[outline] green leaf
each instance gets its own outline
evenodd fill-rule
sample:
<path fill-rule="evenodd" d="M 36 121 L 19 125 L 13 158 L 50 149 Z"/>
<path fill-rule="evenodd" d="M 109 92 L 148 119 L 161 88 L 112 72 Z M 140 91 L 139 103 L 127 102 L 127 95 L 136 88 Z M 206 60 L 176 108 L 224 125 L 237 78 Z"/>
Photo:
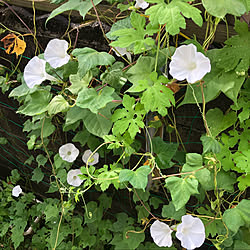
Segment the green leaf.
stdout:
<path fill-rule="evenodd" d="M 32 93 L 25 98 L 25 102 L 23 106 L 21 106 L 17 112 L 25 115 L 32 116 L 41 114 L 47 111 L 48 109 L 48 105 L 51 98 L 51 94 L 48 88 L 46 89 L 40 89 L 33 93 Z"/>
<path fill-rule="evenodd" d="M 241 191 L 245 191 L 248 186 L 249 188 L 250 184 L 250 174 L 244 174 L 237 178 L 237 180 L 239 183 L 238 182 L 238 186 L 240 190 Z"/>
<path fill-rule="evenodd" d="M 135 12 L 131 12 L 131 22 L 134 28 L 130 28 L 120 29 L 111 33 L 114 35 L 120 37 L 115 41 L 110 44 L 110 46 L 117 47 L 125 48 L 131 46 L 133 46 L 134 55 L 135 54 L 141 53 L 145 51 L 150 47 L 154 46 L 154 41 L 152 38 L 148 37 L 144 39 L 144 38 L 148 33 L 148 31 L 144 29 L 145 23 L 146 22 L 145 17 L 144 17 L 139 14 Z"/>
<path fill-rule="evenodd" d="M 0 144 L 3 145 L 8 143 L 8 140 L 4 137 L 0 137 Z"/>
<path fill-rule="evenodd" d="M 168 143 L 164 142 L 161 137 L 155 137 L 152 139 L 153 151 L 157 156 L 156 155 L 156 159 L 157 165 L 162 169 L 170 168 L 172 166 L 171 161 L 171 160 L 175 154 L 178 148 L 178 144 Z"/>
<path fill-rule="evenodd" d="M 164 205 L 162 209 L 162 217 L 166 218 L 170 218 L 178 221 L 181 220 L 181 217 L 186 214 L 186 210 L 185 207 L 183 207 L 177 211 L 176 210 L 174 205 L 173 202 L 171 202 L 167 205 Z"/>
<path fill-rule="evenodd" d="M 148 174 L 149 174 L 151 170 L 149 166 L 143 166 L 134 171 L 127 169 L 121 170 L 120 174 L 119 175 L 119 180 L 122 182 L 128 181 L 133 187 L 139 189 L 143 189 L 145 192 L 145 187 L 147 186 L 148 180 Z"/>
<path fill-rule="evenodd" d="M 165 24 L 166 30 L 168 32 L 172 35 L 176 35 L 180 32 L 180 28 L 185 29 L 186 27 L 185 17 L 188 18 L 192 18 L 192 19 L 197 25 L 202 26 L 203 21 L 202 19 L 201 12 L 200 10 L 181 0 L 174 0 L 167 4 L 162 0 L 158 0 L 160 1 L 153 1 L 158 3 L 157 4 L 152 6 L 146 10 L 145 14 L 149 16 L 149 20 L 153 23 L 157 23 L 162 25 Z"/>
<path fill-rule="evenodd" d="M 225 15 L 228 14 L 239 16 L 247 12 L 247 4 L 245 0 L 202 0 L 202 3 L 205 8 L 210 14 L 219 18 L 224 18 Z"/>
<path fill-rule="evenodd" d="M 48 106 L 48 113 L 49 115 L 53 115 L 58 113 L 60 112 L 64 112 L 68 110 L 69 108 L 69 104 L 64 98 L 62 95 L 58 95 L 54 97 L 51 101 Z"/>
<path fill-rule="evenodd" d="M 174 96 L 172 91 L 160 82 L 156 82 L 152 87 L 147 88 L 147 89 L 143 94 L 141 99 L 141 103 L 144 104 L 145 109 L 147 112 L 152 111 L 157 111 L 160 115 L 165 116 L 167 115 L 167 108 L 173 106 L 171 105 L 175 105 L 175 101 Z"/>
<path fill-rule="evenodd" d="M 202 141 L 203 149 L 203 154 L 205 154 L 209 152 L 215 153 L 216 154 L 220 153 L 221 149 L 220 144 L 217 140 L 210 136 L 204 135 L 202 135 L 200 139 Z"/>
<path fill-rule="evenodd" d="M 87 108 L 93 113 L 97 114 L 99 109 L 104 108 L 106 105 L 107 104 L 113 100 L 112 93 L 113 95 L 114 89 L 110 87 L 105 86 L 102 90 L 101 89 L 98 93 L 95 89 L 91 88 L 82 89 L 79 93 L 77 98 L 76 101 L 76 105 L 82 108 Z"/>
<path fill-rule="evenodd" d="M 237 19 L 235 22 L 235 29 L 238 34 L 238 35 L 233 36 L 230 38 L 225 42 L 226 46 L 221 49 L 217 51 L 217 55 L 215 59 L 216 61 L 216 66 L 223 69 L 227 72 L 231 70 L 235 70 L 236 74 L 240 76 L 245 76 L 245 78 L 248 74 L 249 65 L 250 59 L 250 33 L 248 29 L 248 26 L 246 22 L 241 22 Z M 231 0 L 234 1 L 235 3 L 235 0 Z"/>
<path fill-rule="evenodd" d="M 225 72 L 223 69 L 219 69 L 216 65 L 216 59 L 219 49 L 216 49 L 207 51 L 207 55 L 209 58 L 211 63 L 212 71 L 206 75 L 203 79 L 205 83 L 204 83 L 203 87 L 205 99 L 206 103 L 214 99 L 218 96 L 221 91 L 229 98 L 237 104 L 237 98 L 242 85 L 245 79 L 246 78 L 242 76 L 238 76 L 234 71 Z M 188 85 L 186 94 L 184 99 L 180 105 L 191 103 L 196 103 L 196 99 L 200 103 L 202 103 L 202 97 L 201 88 L 194 84 L 192 85 Z M 197 98 L 194 98 L 194 94 L 195 96 Z"/>
<path fill-rule="evenodd" d="M 115 58 L 111 55 L 105 52 L 99 52 L 91 48 L 85 47 L 86 48 L 74 49 L 71 55 L 76 56 L 79 62 L 78 71 L 79 77 L 81 77 L 85 76 L 88 71 L 93 68 L 99 65 L 111 65 L 115 60 Z"/>
<path fill-rule="evenodd" d="M 26 227 L 27 223 L 28 222 L 24 219 L 26 218 L 22 218 L 18 217 L 20 218 L 15 218 L 12 222 L 14 225 L 11 230 L 12 234 L 11 235 L 11 239 L 14 244 L 14 248 L 17 249 L 17 248 L 24 239 L 23 235 L 25 227 Z"/>
<path fill-rule="evenodd" d="M 113 120 L 114 124 L 112 131 L 114 135 L 120 135 L 124 134 L 126 130 L 130 135 L 133 140 L 139 130 L 144 127 L 143 119 L 145 112 L 144 108 L 143 107 L 140 103 L 135 104 L 135 100 L 134 98 L 124 94 L 123 103 L 124 108 L 115 110 L 115 111 L 112 117 L 112 122 Z"/>
<path fill-rule="evenodd" d="M 133 86 L 128 90 L 126 91 L 131 92 L 140 92 L 144 90 L 145 90 L 148 86 L 147 82 L 145 85 L 143 82 L 140 81 L 143 80 L 150 79 L 150 74 L 154 71 L 155 59 L 155 58 L 147 56 L 140 56 L 135 65 L 130 68 L 127 72 L 129 81 L 133 83 Z"/>
<path fill-rule="evenodd" d="M 235 233 L 239 230 L 240 227 L 245 225 L 248 226 L 250 225 L 250 212 L 249 208 L 250 204 L 250 200 L 243 199 L 237 206 L 231 209 L 227 209 L 224 213 L 223 216 L 223 220 L 228 228 L 230 230 Z"/>
<path fill-rule="evenodd" d="M 85 16 L 89 10 L 93 7 L 92 2 L 90 1 L 84 0 L 86 1 L 78 0 L 68 0 L 68 1 L 52 11 L 49 17 L 47 18 L 46 23 L 51 19 L 60 14 L 66 11 L 73 10 L 79 11 L 81 16 L 82 16 L 84 20 Z M 101 2 L 101 0 L 93 0 L 93 3 L 95 6 Z"/>
<path fill-rule="evenodd" d="M 127 17 L 114 23 L 111 28 L 109 32 L 107 33 L 106 34 L 107 38 L 111 40 L 116 40 L 118 37 L 111 34 L 115 31 L 126 28 L 132 28 L 131 21 L 130 22 L 130 17 Z"/>
<path fill-rule="evenodd" d="M 185 205 L 188 201 L 191 195 L 195 194 L 199 194 L 198 189 L 198 182 L 196 179 L 192 178 L 186 178 L 184 179 L 176 177 L 170 177 L 166 179 L 166 183 L 165 188 L 166 186 L 169 190 L 171 194 L 172 200 L 176 210 L 177 211 L 184 207 Z"/>
<path fill-rule="evenodd" d="M 236 166 L 242 170 L 247 173 L 250 173 L 250 149 L 246 150 L 240 152 L 236 152 L 234 155 L 233 153 L 233 159 L 236 164 Z"/>
<path fill-rule="evenodd" d="M 89 134 L 90 135 L 88 131 L 86 129 L 78 132 L 77 133 L 73 138 L 72 141 L 74 142 L 78 142 L 80 143 L 82 147 L 86 144 L 89 138 Z"/>
<path fill-rule="evenodd" d="M 84 88 L 87 88 L 89 83 L 92 78 L 92 74 L 91 71 L 88 71 L 86 75 L 84 77 L 80 77 L 79 74 L 70 75 L 69 79 L 71 84 L 72 84 L 71 86 L 67 88 L 70 92 L 76 95 Z"/>
<path fill-rule="evenodd" d="M 37 164 L 38 162 L 38 167 L 43 166 L 44 166 L 48 159 L 48 158 L 44 156 L 41 154 L 39 154 L 36 158 Z"/>
<path fill-rule="evenodd" d="M 223 115 L 223 112 L 218 108 L 214 108 L 216 109 L 210 109 L 206 114 L 206 118 L 209 129 L 213 137 L 216 137 L 217 135 L 231 126 L 237 121 L 237 113 L 232 111 L 225 115 Z"/>
<path fill-rule="evenodd" d="M 45 221 L 47 222 L 52 220 L 53 219 L 57 218 L 59 213 L 59 209 L 58 208 L 55 204 L 49 203 L 48 205 L 47 203 L 44 211 L 44 213 L 46 217 Z"/>
<path fill-rule="evenodd" d="M 35 181 L 38 183 L 41 182 L 44 177 L 44 174 L 40 168 L 36 168 L 32 173 L 33 173 L 32 175 L 32 179 L 30 180 Z"/>

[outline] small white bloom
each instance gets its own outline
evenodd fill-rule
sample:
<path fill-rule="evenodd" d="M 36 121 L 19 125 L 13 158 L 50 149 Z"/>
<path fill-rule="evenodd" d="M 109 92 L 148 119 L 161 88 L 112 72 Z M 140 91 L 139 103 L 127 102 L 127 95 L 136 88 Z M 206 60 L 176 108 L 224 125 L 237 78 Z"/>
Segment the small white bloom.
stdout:
<path fill-rule="evenodd" d="M 199 247 L 204 243 L 205 239 L 205 229 L 204 225 L 200 219 L 196 217 L 196 218 L 191 215 L 186 215 L 182 216 L 182 223 L 177 226 L 177 229 L 176 236 L 181 242 L 181 246 L 184 248 L 190 249 L 194 249 Z"/>
<path fill-rule="evenodd" d="M 67 175 L 67 181 L 69 185 L 76 187 L 80 186 L 84 180 L 81 180 L 79 176 L 78 175 L 82 174 L 80 170 L 81 169 L 77 169 L 73 170 L 70 170 Z"/>
<path fill-rule="evenodd" d="M 82 158 L 83 162 L 86 163 L 87 163 L 88 160 L 88 165 L 94 165 L 98 163 L 99 161 L 99 155 L 100 154 L 96 153 L 89 159 L 89 158 L 92 153 L 92 151 L 90 150 L 86 150 L 83 155 Z"/>
<path fill-rule="evenodd" d="M 46 61 L 35 56 L 35 57 L 32 58 L 25 67 L 24 70 L 24 79 L 26 83 L 29 88 L 33 88 L 36 85 L 40 85 L 43 81 L 47 80 L 56 81 L 56 78 L 46 73 L 45 69 Z"/>
<path fill-rule="evenodd" d="M 126 50 L 128 49 L 124 48 L 117 47 L 113 48 L 112 49 L 118 57 L 120 57 L 126 55 L 129 61 L 131 62 L 132 58 L 131 60 L 131 53 Z"/>
<path fill-rule="evenodd" d="M 64 40 L 56 39 L 52 39 L 54 40 L 50 40 L 44 52 L 44 57 L 47 62 L 54 68 L 60 67 L 68 62 L 70 58 L 70 55 L 67 54 L 68 44 L 68 42 Z"/>
<path fill-rule="evenodd" d="M 15 186 L 12 190 L 12 196 L 16 197 L 20 197 L 19 196 L 22 192 L 22 187 L 21 189 L 20 185 Z"/>
<path fill-rule="evenodd" d="M 194 83 L 197 81 L 201 80 L 207 73 L 211 71 L 211 69 L 210 60 L 200 52 L 197 52 L 197 49 L 195 45 L 191 44 L 187 45 L 183 45 L 177 48 L 173 56 L 169 66 L 170 68 L 170 73 L 173 77 L 174 78 L 180 81 L 186 79 L 188 83 Z"/>
<path fill-rule="evenodd" d="M 150 230 L 151 236 L 153 239 L 156 245 L 157 245 L 160 247 L 171 247 L 172 245 L 172 239 L 171 234 L 173 231 L 167 224 L 157 220 L 151 225 Z"/>
<path fill-rule="evenodd" d="M 62 159 L 68 162 L 72 162 L 75 161 L 75 160 L 79 154 L 79 150 L 73 145 L 75 144 L 69 143 L 68 143 L 64 145 L 59 148 L 59 154 Z"/>
<path fill-rule="evenodd" d="M 143 0 L 136 0 L 135 8 L 139 8 L 146 9 L 149 5 L 150 4 Z"/>

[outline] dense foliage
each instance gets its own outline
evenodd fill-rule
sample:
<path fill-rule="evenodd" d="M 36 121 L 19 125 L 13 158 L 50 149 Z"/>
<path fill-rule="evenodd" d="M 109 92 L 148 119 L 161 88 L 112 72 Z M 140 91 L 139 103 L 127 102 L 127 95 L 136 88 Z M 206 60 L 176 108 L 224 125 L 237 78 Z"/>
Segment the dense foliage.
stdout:
<path fill-rule="evenodd" d="M 48 193 L 59 194 L 58 198 L 45 198 L 40 202 L 33 193 L 23 193 L 20 187 L 23 183 L 17 170 L 13 170 L 7 181 L 2 181 L 0 198 L 1 244 L 23 249 L 105 249 L 158 249 L 161 245 L 177 250 L 180 246 L 195 248 L 201 246 L 206 238 L 206 244 L 214 245 L 218 249 L 249 249 L 250 220 L 249 203 L 246 191 L 250 183 L 250 149 L 249 145 L 250 83 L 248 74 L 250 57 L 250 35 L 247 22 L 240 22 L 238 17 L 250 10 L 250 0 L 205 0 L 199 1 L 177 0 L 148 0 L 149 5 L 143 1 L 120 3 L 110 0 L 110 4 L 116 4 L 125 17 L 116 20 L 108 33 L 103 34 L 112 48 L 109 52 L 99 51 L 88 47 L 75 48 L 64 40 L 52 39 L 43 53 L 34 56 L 17 78 L 18 83 L 6 84 L 9 80 L 8 75 L 2 72 L 0 78 L 2 92 L 6 92 L 12 87 L 8 97 L 18 101 L 19 107 L 17 112 L 26 118 L 23 131 L 27 132 L 27 146 L 32 154 L 39 152 L 36 161 L 38 165 L 33 173 L 32 181 L 39 183 L 45 178 L 41 166 L 48 162 L 51 168 L 50 186 Z M 179 133 L 169 113 L 171 108 L 193 103 L 198 106 L 206 132 L 201 138 L 204 153 L 186 152 Z M 78 10 L 84 19 L 88 11 L 96 6 L 102 0 L 71 0 L 65 1 L 51 0 L 52 4 L 65 2 L 52 12 L 47 21 L 64 11 Z M 217 25 L 225 19 L 226 14 L 235 15 L 235 35 L 228 38 L 220 49 L 211 46 Z M 191 18 L 196 25 L 202 26 L 206 16 L 210 27 L 201 44 L 194 39 L 188 39 L 179 44 L 180 29 L 186 29 L 186 19 Z M 206 110 L 206 105 L 222 93 L 234 102 L 225 114 L 218 108 Z M 116 192 L 129 195 L 131 212 L 117 212 L 112 195 Z M 159 132 L 167 121 L 172 126 L 172 135 L 178 143 L 166 142 L 163 134 Z M 56 139 L 62 143 L 56 152 L 51 146 Z M 186 90 L 184 98 L 176 99 L 179 89 Z M 196 227 L 199 228 L 199 240 L 193 243 Z M 92 190 L 98 191 L 92 200 L 86 194 Z M 82 163 L 81 168 L 73 162 L 80 158 Z M 184 230 L 190 230 L 189 235 L 184 236 Z M 156 196 L 159 191 L 166 197 Z M 8 142 L 2 138 L 1 144 Z M 200 6 L 206 8 L 203 13 Z"/>

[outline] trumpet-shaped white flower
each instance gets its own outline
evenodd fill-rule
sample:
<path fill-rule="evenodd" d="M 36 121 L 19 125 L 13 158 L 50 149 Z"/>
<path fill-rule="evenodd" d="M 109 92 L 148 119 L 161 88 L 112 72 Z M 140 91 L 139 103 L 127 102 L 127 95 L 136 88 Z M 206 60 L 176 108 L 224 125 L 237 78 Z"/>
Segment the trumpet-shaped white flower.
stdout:
<path fill-rule="evenodd" d="M 160 247 L 171 247 L 172 245 L 172 239 L 171 234 L 173 231 L 167 224 L 157 220 L 151 225 L 150 230 L 151 236 L 153 239 L 156 245 L 157 245 Z"/>
<path fill-rule="evenodd" d="M 188 83 L 194 83 L 197 81 L 201 80 L 207 73 L 211 71 L 211 67 L 210 60 L 200 52 L 197 52 L 197 49 L 195 45 L 191 44 L 187 45 L 183 45 L 177 48 L 173 56 L 169 66 L 170 68 L 170 73 L 173 77 L 174 78 L 180 81 L 186 79 Z"/>
<path fill-rule="evenodd" d="M 54 68 L 60 67 L 65 64 L 69 62 L 70 57 L 67 53 L 68 46 L 68 42 L 64 40 L 57 39 L 53 39 L 49 41 L 44 52 L 44 57 L 47 62 Z"/>
<path fill-rule="evenodd" d="M 185 215 L 183 216 L 182 217 L 182 223 L 177 226 L 177 229 L 176 236 L 181 242 L 181 246 L 184 248 L 190 249 L 194 249 L 199 247 L 204 243 L 205 239 L 205 229 L 204 225 L 200 219 L 196 218 L 191 215 Z"/>
<path fill-rule="evenodd" d="M 137 8 L 146 9 L 149 5 L 150 4 L 143 0 L 136 0 L 135 8 Z"/>
<path fill-rule="evenodd" d="M 40 85 L 43 81 L 48 80 L 54 81 L 57 79 L 52 76 L 46 73 L 45 69 L 46 63 L 46 61 L 35 56 L 35 57 L 32 58 L 25 67 L 24 70 L 24 79 L 26 83 L 29 88 L 33 88 L 36 85 Z"/>
<path fill-rule="evenodd" d="M 80 186 L 84 180 L 81 180 L 79 176 L 78 175 L 82 174 L 80 170 L 81 169 L 77 169 L 73 170 L 70 170 L 67 175 L 67 181 L 69 185 L 76 187 Z"/>
<path fill-rule="evenodd" d="M 72 162 L 75 161 L 75 160 L 79 154 L 79 150 L 73 145 L 75 144 L 69 143 L 68 143 L 64 145 L 59 148 L 59 154 L 62 159 L 68 162 Z"/>
<path fill-rule="evenodd" d="M 87 163 L 88 160 L 88 165 L 94 165 L 98 163 L 99 161 L 99 155 L 100 154 L 96 153 L 89 159 L 89 158 L 92 153 L 92 151 L 90 150 L 86 150 L 83 155 L 82 158 L 83 162 L 86 163 Z"/>
<path fill-rule="evenodd" d="M 125 48 L 116 47 L 112 48 L 112 49 L 118 57 L 120 57 L 126 55 L 129 61 L 131 62 L 132 58 L 131 60 L 131 53 L 127 51 L 127 49 Z"/>
<path fill-rule="evenodd" d="M 20 197 L 19 196 L 22 192 L 22 187 L 21 189 L 20 185 L 15 186 L 12 190 L 12 196 L 16 197 Z"/>

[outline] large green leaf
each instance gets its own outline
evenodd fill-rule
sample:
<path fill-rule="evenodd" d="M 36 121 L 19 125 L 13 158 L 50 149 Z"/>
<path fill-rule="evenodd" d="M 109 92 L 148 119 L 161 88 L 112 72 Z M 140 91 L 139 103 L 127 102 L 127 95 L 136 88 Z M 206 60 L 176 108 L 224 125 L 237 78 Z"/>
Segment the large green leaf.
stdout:
<path fill-rule="evenodd" d="M 17 112 L 25 115 L 32 116 L 41 114 L 46 111 L 48 110 L 48 105 L 51 98 L 51 92 L 46 89 L 40 89 L 33 93 L 32 93 L 25 98 L 25 102 L 23 106 L 21 106 Z"/>
<path fill-rule="evenodd" d="M 139 168 L 135 171 L 134 171 L 127 169 L 122 169 L 119 175 L 119 180 L 122 182 L 128 181 L 133 187 L 138 189 L 142 189 L 145 191 L 148 181 L 148 176 L 151 170 L 151 168 L 150 167 L 146 165 Z"/>
<path fill-rule="evenodd" d="M 216 137 L 217 135 L 231 126 L 236 122 L 237 118 L 236 112 L 234 112 L 232 111 L 225 115 L 223 113 L 219 108 L 214 108 L 216 109 L 210 109 L 206 114 L 206 118 L 208 126 L 213 137 Z"/>
<path fill-rule="evenodd" d="M 188 18 L 192 18 L 192 19 L 197 25 L 202 26 L 203 21 L 201 16 L 201 12 L 199 9 L 192 6 L 185 1 L 181 0 L 174 0 L 167 4 L 162 0 L 158 0 L 160 1 L 158 1 L 154 0 L 149 2 L 157 2 L 158 4 L 152 6 L 148 9 L 145 11 L 146 15 L 149 15 L 149 18 L 152 23 L 165 24 L 166 29 L 171 35 L 175 35 L 179 33 L 181 28 L 185 29 L 186 27 L 185 17 Z"/>
<path fill-rule="evenodd" d="M 226 72 L 222 69 L 219 69 L 216 65 L 216 57 L 218 53 L 218 48 L 213 50 L 208 50 L 207 54 L 211 62 L 211 72 L 206 75 L 203 79 L 205 83 L 204 83 L 203 87 L 205 99 L 206 103 L 214 99 L 218 96 L 221 91 L 229 98 L 235 102 L 237 102 L 237 98 L 242 85 L 244 83 L 245 77 L 237 75 L 235 71 Z M 182 101 L 181 105 L 186 104 L 192 103 L 196 103 L 196 99 L 200 103 L 202 103 L 202 95 L 201 88 L 195 84 L 187 85 L 187 89 L 184 100 Z M 195 96 L 197 98 L 194 98 L 194 94 Z"/>
<path fill-rule="evenodd" d="M 247 11 L 248 8 L 246 0 L 202 0 L 203 5 L 208 12 L 212 15 L 223 19 L 226 14 L 231 14 L 237 16 L 239 16 L 243 14 Z"/>
<path fill-rule="evenodd" d="M 99 109 L 104 108 L 106 105 L 107 104 L 113 100 L 112 93 L 113 95 L 114 89 L 110 87 L 108 87 L 107 86 L 98 92 L 93 88 L 85 88 L 80 91 L 76 100 L 76 105 L 79 107 L 84 108 L 88 108 L 92 112 L 96 114 L 97 114 Z"/>
<path fill-rule="evenodd" d="M 226 46 L 219 50 L 217 50 L 216 59 L 215 57 L 216 65 L 219 69 L 220 68 L 224 69 L 226 72 L 231 70 L 235 70 L 236 74 L 240 76 L 247 76 L 250 63 L 250 32 L 249 32 L 247 23 L 236 20 L 235 23 L 235 29 L 238 34 L 238 35 L 233 36 L 230 38 L 225 42 Z"/>
<path fill-rule="evenodd" d="M 72 10 L 76 10 L 80 12 L 80 14 L 83 18 L 84 19 L 87 13 L 93 6 L 91 1 L 85 0 L 86 1 L 78 0 L 67 0 L 69 1 L 63 4 L 59 7 L 52 11 L 50 15 L 46 21 L 46 23 L 51 19 L 56 16 L 66 11 Z M 94 5 L 100 4 L 101 0 L 93 0 Z"/>
<path fill-rule="evenodd" d="M 181 210 L 179 209 L 183 208 L 188 201 L 191 195 L 195 194 L 199 194 L 198 189 L 198 183 L 197 179 L 193 178 L 185 178 L 185 179 L 173 176 L 166 179 L 166 183 L 165 187 L 167 187 L 171 193 L 172 201 L 175 207 L 176 211 Z"/>
<path fill-rule="evenodd" d="M 224 212 L 223 216 L 223 220 L 228 228 L 233 232 L 236 233 L 239 229 L 240 227 L 244 225 L 249 226 L 250 224 L 250 209 L 249 211 L 250 204 L 250 200 L 243 199 L 237 206 L 231 209 L 228 209 Z"/>
<path fill-rule="evenodd" d="M 72 55 L 76 57 L 77 57 L 79 63 L 78 70 L 79 77 L 81 77 L 85 76 L 88 71 L 93 68 L 99 65 L 111 65 L 115 60 L 115 58 L 111 55 L 105 52 L 99 52 L 91 48 L 86 47 L 84 48 L 78 48 L 73 50 Z"/>
<path fill-rule="evenodd" d="M 175 220 L 181 220 L 181 217 L 186 214 L 186 210 L 185 207 L 182 208 L 177 211 L 176 210 L 174 205 L 173 202 L 171 202 L 167 205 L 164 205 L 162 209 L 162 217 L 167 218 L 171 218 Z"/>
<path fill-rule="evenodd" d="M 64 98 L 62 95 L 58 95 L 54 97 L 51 101 L 48 106 L 48 111 L 49 115 L 53 115 L 58 113 L 60 112 L 64 112 L 68 110 L 69 108 L 69 104 Z"/>

